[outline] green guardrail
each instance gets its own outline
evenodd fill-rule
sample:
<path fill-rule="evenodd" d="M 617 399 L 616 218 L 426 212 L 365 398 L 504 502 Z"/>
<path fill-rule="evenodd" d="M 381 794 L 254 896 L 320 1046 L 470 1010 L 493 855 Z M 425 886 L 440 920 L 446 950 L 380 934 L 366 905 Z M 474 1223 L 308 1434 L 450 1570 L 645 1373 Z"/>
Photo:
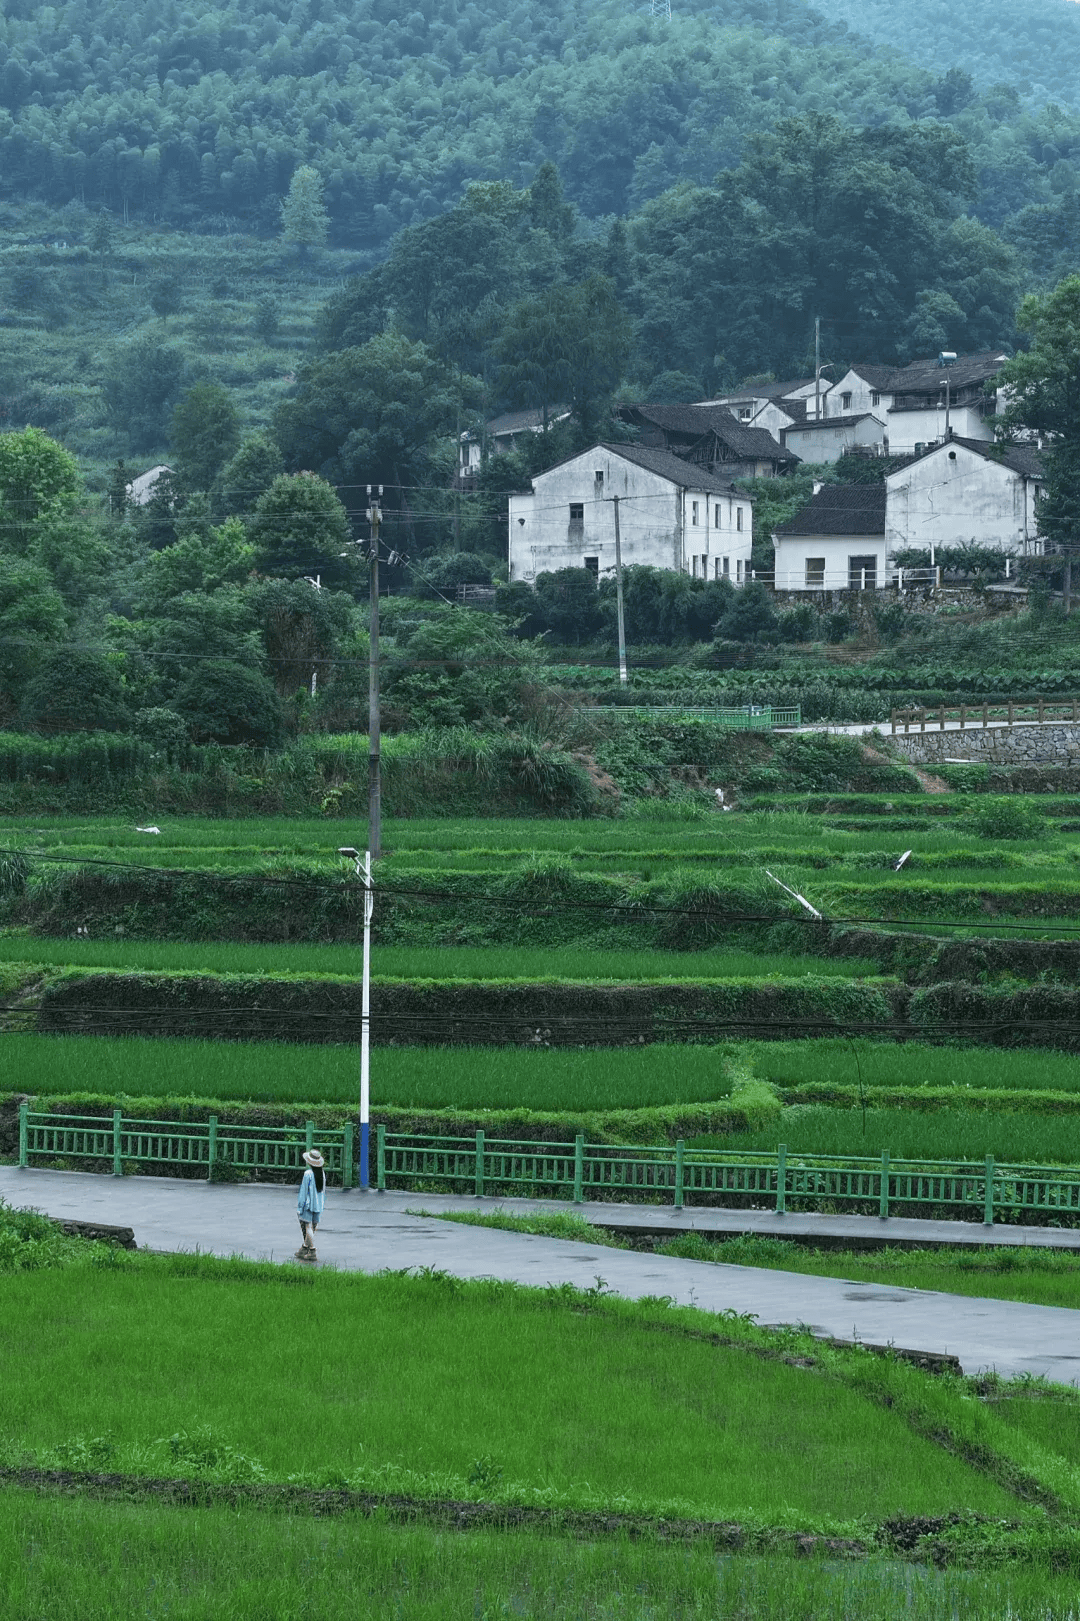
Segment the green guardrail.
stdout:
<path fill-rule="evenodd" d="M 347 1187 L 354 1185 L 354 1123 L 332 1133 L 321 1131 L 312 1122 L 290 1127 L 221 1125 L 215 1115 L 204 1122 L 183 1123 L 127 1118 L 117 1109 L 110 1117 L 39 1113 L 22 1104 L 19 1116 L 19 1166 L 29 1166 L 31 1157 L 108 1162 L 114 1175 L 123 1175 L 125 1162 L 175 1168 L 181 1174 L 202 1171 L 209 1181 L 220 1170 L 243 1172 L 302 1172 L 302 1153 L 316 1147 L 323 1155 L 329 1177 Z"/>
<path fill-rule="evenodd" d="M 659 720 L 688 719 L 707 719 L 730 729 L 747 730 L 766 730 L 801 726 L 801 706 L 783 708 L 747 706 L 740 708 L 732 708 L 674 705 L 629 705 L 589 705 L 588 713 Z"/>
<path fill-rule="evenodd" d="M 884 1219 L 897 1204 L 981 1210 L 984 1223 L 993 1224 L 996 1213 L 1051 1212 L 1057 1215 L 1080 1214 L 1080 1168 L 1000 1164 L 989 1156 L 977 1163 L 893 1160 L 887 1151 L 877 1158 L 791 1154 L 783 1143 L 772 1153 L 687 1148 L 684 1142 L 653 1147 L 587 1144 L 582 1134 L 566 1143 L 489 1139 L 482 1130 L 464 1138 L 393 1133 L 377 1126 L 376 1185 L 424 1188 L 440 1183 L 481 1196 L 514 1192 L 574 1200 L 620 1197 L 683 1207 L 687 1198 L 720 1206 L 729 1198 L 765 1199 L 781 1214 L 792 1200 L 804 1208 L 839 1203 L 869 1205 Z M 222 1125 L 215 1116 L 204 1122 L 181 1123 L 125 1118 L 119 1109 L 110 1117 L 39 1113 L 22 1104 L 19 1116 L 19 1166 L 28 1167 L 32 1158 L 85 1160 L 123 1175 L 125 1164 L 174 1167 L 181 1175 L 197 1171 L 212 1180 L 216 1170 L 301 1174 L 303 1151 L 315 1146 L 324 1155 L 330 1180 L 346 1188 L 355 1186 L 354 1122 L 334 1132 L 319 1131 L 312 1122 L 290 1127 Z"/>

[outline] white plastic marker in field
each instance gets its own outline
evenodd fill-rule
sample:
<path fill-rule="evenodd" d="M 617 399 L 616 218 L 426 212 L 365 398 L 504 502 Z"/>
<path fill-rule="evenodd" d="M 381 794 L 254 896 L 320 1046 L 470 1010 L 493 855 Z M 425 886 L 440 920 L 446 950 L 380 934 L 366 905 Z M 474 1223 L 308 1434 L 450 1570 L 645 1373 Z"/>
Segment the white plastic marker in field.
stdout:
<path fill-rule="evenodd" d="M 369 1138 L 370 1080 L 370 942 L 373 901 L 370 850 L 362 858 L 359 851 L 350 847 L 340 847 L 337 853 L 354 860 L 356 875 L 365 884 L 364 912 L 361 1048 L 359 1121 L 360 1129 L 360 1150 L 359 1179 L 360 1187 L 366 1190 L 369 1185 Z"/>
<path fill-rule="evenodd" d="M 800 894 L 775 877 L 768 869 L 764 869 L 767 877 L 794 898 L 817 920 L 822 921 L 822 914 L 814 907 Z"/>
<path fill-rule="evenodd" d="M 161 831 L 160 828 L 154 825 L 148 826 L 137 826 L 135 830 L 140 833 L 149 834 L 160 835 Z"/>

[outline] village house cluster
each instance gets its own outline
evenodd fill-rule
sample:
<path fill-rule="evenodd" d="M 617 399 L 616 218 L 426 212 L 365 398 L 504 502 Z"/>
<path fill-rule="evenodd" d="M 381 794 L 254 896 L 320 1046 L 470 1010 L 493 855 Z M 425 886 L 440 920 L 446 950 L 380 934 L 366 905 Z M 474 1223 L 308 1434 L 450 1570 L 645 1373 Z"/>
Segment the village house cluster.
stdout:
<path fill-rule="evenodd" d="M 1016 557 L 1042 552 L 1036 507 L 1043 488 L 1038 445 L 1003 445 L 995 439 L 994 424 L 1002 403 L 993 381 L 1006 357 L 998 350 L 969 356 L 941 355 L 898 368 L 856 365 L 833 384 L 819 377 L 764 384 L 698 403 L 621 406 L 618 417 L 637 431 L 633 443 L 600 443 L 533 478 L 531 490 L 511 496 L 509 504 L 509 567 L 511 580 L 532 582 L 540 573 L 582 566 L 600 578 L 614 571 L 617 526 L 623 565 L 645 564 L 741 585 L 751 579 L 755 502 L 744 481 L 789 474 L 804 464 L 834 463 L 841 455 L 900 460 L 882 481 L 817 485 L 805 508 L 773 533 L 774 567 L 753 573 L 783 591 L 815 592 L 903 585 L 902 554 L 917 549 L 934 560 L 939 549 L 972 544 Z M 485 441 L 468 432 L 461 437 L 461 477 L 475 474 L 483 455 L 509 451 L 522 434 L 540 432 L 569 413 L 563 406 L 504 414 L 487 425 Z"/>

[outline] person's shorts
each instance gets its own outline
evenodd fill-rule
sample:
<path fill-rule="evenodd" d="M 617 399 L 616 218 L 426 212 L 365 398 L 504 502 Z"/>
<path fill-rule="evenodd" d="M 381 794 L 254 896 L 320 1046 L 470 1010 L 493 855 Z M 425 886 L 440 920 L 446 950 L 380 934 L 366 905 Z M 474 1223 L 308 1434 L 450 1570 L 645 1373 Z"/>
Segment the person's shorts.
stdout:
<path fill-rule="evenodd" d="M 307 1217 L 297 1215 L 299 1222 L 302 1228 L 306 1225 L 310 1225 L 313 1230 L 317 1230 L 319 1223 L 319 1217 L 317 1213 Z"/>

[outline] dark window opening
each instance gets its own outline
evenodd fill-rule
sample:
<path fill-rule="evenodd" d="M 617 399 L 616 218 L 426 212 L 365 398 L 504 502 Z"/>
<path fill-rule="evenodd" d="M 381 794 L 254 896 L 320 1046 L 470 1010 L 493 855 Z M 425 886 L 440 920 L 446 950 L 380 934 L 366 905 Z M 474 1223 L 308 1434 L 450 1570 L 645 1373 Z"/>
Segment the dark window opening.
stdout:
<path fill-rule="evenodd" d="M 876 577 L 877 559 L 876 555 L 863 555 L 861 556 L 849 556 L 849 588 L 855 590 L 876 589 Z"/>
<path fill-rule="evenodd" d="M 584 567 L 596 578 L 598 578 L 599 570 L 599 558 L 596 556 L 586 556 L 584 559 Z"/>

